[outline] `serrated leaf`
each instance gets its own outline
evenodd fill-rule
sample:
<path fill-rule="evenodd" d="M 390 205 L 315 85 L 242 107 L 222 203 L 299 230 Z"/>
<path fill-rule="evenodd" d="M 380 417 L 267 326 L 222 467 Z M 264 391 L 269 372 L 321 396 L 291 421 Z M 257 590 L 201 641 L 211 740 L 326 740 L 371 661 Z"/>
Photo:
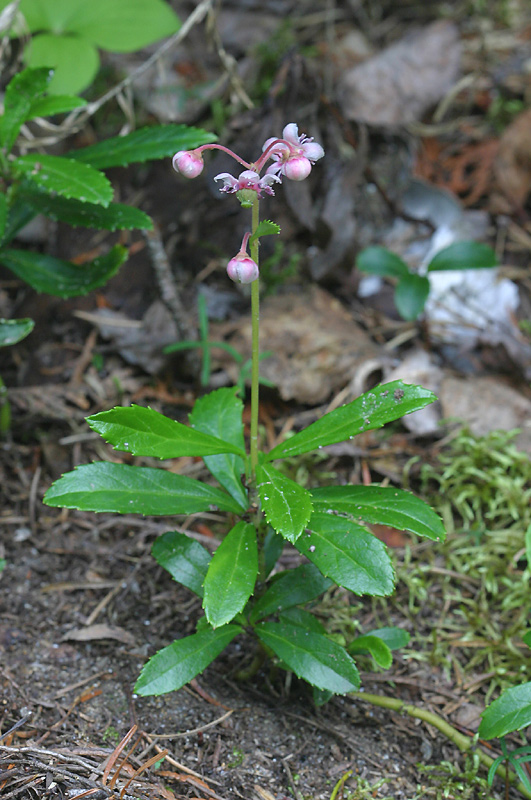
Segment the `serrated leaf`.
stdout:
<path fill-rule="evenodd" d="M 99 413 L 86 418 L 89 426 L 98 433 L 117 450 L 129 452 L 137 456 L 153 456 L 161 459 L 174 458 L 185 456 L 201 456 L 224 452 L 238 452 L 239 448 L 227 442 L 196 430 L 172 419 L 152 409 L 134 405 L 129 407 L 116 407 L 108 411 Z"/>
<path fill-rule="evenodd" d="M 446 270 L 479 269 L 497 267 L 498 261 L 495 251 L 488 245 L 471 241 L 461 241 L 453 244 L 438 252 L 430 262 L 428 266 L 428 272 Z"/>
<path fill-rule="evenodd" d="M 257 239 L 263 236 L 270 235 L 279 235 L 281 230 L 279 225 L 271 221 L 267 220 L 264 220 L 259 222 L 256 230 L 250 238 L 248 243 L 250 247 Z"/>
<path fill-rule="evenodd" d="M 17 138 L 20 128 L 27 119 L 32 104 L 37 97 L 44 93 L 52 76 L 48 64 L 47 68 L 33 69 L 26 69 L 16 75 L 9 83 L 6 88 L 4 100 L 4 112 L 0 120 L 0 142 L 7 153 L 10 151 Z"/>
<path fill-rule="evenodd" d="M 113 189 L 107 177 L 98 170 L 87 164 L 78 162 L 73 159 L 43 154 L 27 154 L 18 158 L 11 162 L 11 166 L 14 172 L 24 176 L 30 181 L 50 193 L 55 192 L 63 197 L 76 199 L 80 201 L 98 204 L 105 207 L 109 205 L 113 196 Z"/>
<path fill-rule="evenodd" d="M 365 634 L 356 638 L 348 647 L 348 652 L 352 655 L 364 653 L 370 653 L 376 663 L 382 668 L 387 669 L 392 665 L 392 654 L 390 649 L 384 641 L 380 638 L 369 634 Z"/>
<path fill-rule="evenodd" d="M 256 634 L 298 677 L 323 690 L 327 690 L 337 694 L 344 694 L 358 689 L 360 684 L 359 673 L 353 660 L 341 646 L 322 635 L 296 626 L 283 623 L 265 622 L 256 627 Z"/>
<path fill-rule="evenodd" d="M 83 98 L 72 95 L 51 95 L 36 99 L 31 105 L 27 117 L 28 120 L 39 117 L 46 117 L 58 114 L 63 114 L 87 105 L 87 101 Z"/>
<path fill-rule="evenodd" d="M 262 509 L 269 524 L 286 539 L 292 543 L 296 541 L 304 529 L 310 518 L 312 510 L 311 495 L 306 489 L 284 475 L 271 465 L 258 465 L 256 472 L 257 489 L 261 502 Z"/>
<path fill-rule="evenodd" d="M 127 249 L 117 244 L 105 255 L 82 265 L 77 265 L 44 254 L 7 248 L 0 250 L 0 262 L 37 291 L 65 298 L 85 294 L 105 284 L 118 270 L 127 257 Z"/>
<path fill-rule="evenodd" d="M 485 709 L 482 714 L 478 732 L 480 738 L 488 740 L 502 737 L 531 725 L 531 681 L 504 691 L 501 696 Z"/>
<path fill-rule="evenodd" d="M 258 570 L 258 554 L 255 528 L 251 523 L 239 522 L 228 533 L 213 555 L 204 583 L 204 595 L 203 606 L 209 623 L 215 628 L 230 622 L 245 606 L 254 589 Z"/>
<path fill-rule="evenodd" d="M 242 418 L 243 404 L 240 398 L 236 396 L 236 388 L 221 388 L 198 399 L 189 417 L 192 427 L 203 433 L 221 438 L 238 448 L 244 453 L 245 449 Z M 248 507 L 247 491 L 242 484 L 242 476 L 245 472 L 245 460 L 232 452 L 204 457 L 205 464 L 211 473 L 236 501 L 244 512 Z"/>
<path fill-rule="evenodd" d="M 405 384 L 400 380 L 376 387 L 353 401 L 330 412 L 288 440 L 279 444 L 265 456 L 268 461 L 302 454 L 324 446 L 347 440 L 364 431 L 377 429 L 390 422 L 424 407 L 437 399 L 434 393 L 419 386 Z"/>
<path fill-rule="evenodd" d="M 311 613 L 301 608 L 295 607 L 286 610 L 279 614 L 279 621 L 293 625 L 324 635 L 326 634 L 326 630 L 320 621 Z"/>
<path fill-rule="evenodd" d="M 430 284 L 428 278 L 424 276 L 413 274 L 409 274 L 400 280 L 396 287 L 394 295 L 394 299 L 397 310 L 404 320 L 411 321 L 415 320 L 422 312 L 429 294 L 430 288 Z"/>
<path fill-rule="evenodd" d="M 225 511 L 237 513 L 239 509 L 232 498 L 221 490 L 194 479 L 155 468 L 130 466 L 108 462 L 96 462 L 91 464 L 83 465 L 64 475 L 49 488 L 44 499 L 45 504 L 55 507 L 77 508 L 88 511 L 126 513 L 136 513 L 146 515 L 158 515 L 189 514 L 208 510 L 213 506 Z"/>
<path fill-rule="evenodd" d="M 33 320 L 28 318 L 22 319 L 0 319 L 0 347 L 4 347 L 13 345 L 22 340 L 33 330 L 35 324 Z"/>
<path fill-rule="evenodd" d="M 111 203 L 106 207 L 97 204 L 56 196 L 51 196 L 36 188 L 32 189 L 26 185 L 20 188 L 19 197 L 25 200 L 36 213 L 41 213 L 52 219 L 62 221 L 74 226 L 80 226 L 97 229 L 103 229 L 112 231 L 137 229 L 144 230 L 150 230 L 154 227 L 151 218 L 141 210 L 135 207 L 117 203 Z"/>
<path fill-rule="evenodd" d="M 91 165 L 97 169 L 104 169 L 168 157 L 180 150 L 188 150 L 214 141 L 218 138 L 213 134 L 200 129 L 183 125 L 170 124 L 161 126 L 146 127 L 125 135 L 114 137 L 82 149 L 72 151 L 67 154 L 68 158 Z"/>
<path fill-rule="evenodd" d="M 385 248 L 377 246 L 371 246 L 361 251 L 357 256 L 356 263 L 357 268 L 361 271 L 383 277 L 391 277 L 402 278 L 410 274 L 408 267 L 402 259 Z"/>
<path fill-rule="evenodd" d="M 426 502 L 407 491 L 391 487 L 352 485 L 322 487 L 312 490 L 313 503 L 317 511 L 331 510 L 350 515 L 355 519 L 369 523 L 386 525 L 402 530 L 406 530 L 431 540 L 445 540 L 445 531 L 441 519 Z"/>
<path fill-rule="evenodd" d="M 316 706 L 319 707 L 325 704 L 330 700 L 334 693 L 328 690 L 321 690 L 314 686 L 313 689 L 313 699 Z"/>
<path fill-rule="evenodd" d="M 89 41 L 99 48 L 115 52 L 130 52 L 141 49 L 176 32 L 180 26 L 180 21 L 167 2 L 160 0 L 111 0 L 93 0 L 89 2 L 85 0 L 81 3 L 77 0 L 75 7 L 66 24 L 64 30 Z"/>
<path fill-rule="evenodd" d="M 215 630 L 210 628 L 174 642 L 161 650 L 152 657 L 143 668 L 135 686 L 134 692 L 142 696 L 159 695 L 178 690 L 206 668 L 243 629 L 238 625 L 227 625 Z"/>
<path fill-rule="evenodd" d="M 172 578 L 192 591 L 200 597 L 203 597 L 203 584 L 211 558 L 210 553 L 197 541 L 182 533 L 175 531 L 168 531 L 155 540 L 151 552 L 156 561 L 169 572 Z"/>
<path fill-rule="evenodd" d="M 296 568 L 288 570 L 276 576 L 264 595 L 254 604 L 249 620 L 254 623 L 271 614 L 280 613 L 289 608 L 307 603 L 319 596 L 332 585 L 332 581 L 324 577 L 317 567 L 312 564 L 304 564 Z"/>
<path fill-rule="evenodd" d="M 365 594 L 383 596 L 388 595 L 394 590 L 394 571 L 385 545 L 361 526 L 345 518 L 320 512 L 313 512 L 307 531 L 295 544 L 296 548 L 319 568 L 323 575 L 329 577 L 337 584 L 359 595 Z"/>

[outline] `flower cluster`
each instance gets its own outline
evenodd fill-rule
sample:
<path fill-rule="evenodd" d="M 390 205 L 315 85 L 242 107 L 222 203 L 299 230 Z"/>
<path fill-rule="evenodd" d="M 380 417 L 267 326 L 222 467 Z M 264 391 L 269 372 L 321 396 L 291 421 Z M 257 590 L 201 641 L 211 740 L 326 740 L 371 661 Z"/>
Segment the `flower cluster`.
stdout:
<path fill-rule="evenodd" d="M 282 183 L 282 178 L 299 181 L 308 177 L 315 162 L 324 156 L 323 147 L 305 134 L 299 135 L 298 127 L 294 122 L 284 126 L 282 138 L 270 138 L 264 143 L 261 156 L 251 165 L 227 148 L 216 144 L 204 145 L 190 151 L 179 151 L 173 158 L 173 168 L 186 178 L 193 179 L 202 173 L 204 166 L 202 152 L 207 149 L 219 149 L 229 154 L 246 169 L 236 177 L 228 173 L 220 173 L 214 177 L 214 181 L 222 181 L 220 192 L 235 194 L 244 207 L 252 207 L 255 200 L 263 195 L 274 195 L 273 185 Z M 244 237 L 240 251 L 229 263 L 227 269 L 230 278 L 241 283 L 250 283 L 258 278 L 258 265 L 246 254 L 247 241 Z M 269 161 L 273 162 L 266 170 L 264 175 L 260 177 L 261 172 Z"/>

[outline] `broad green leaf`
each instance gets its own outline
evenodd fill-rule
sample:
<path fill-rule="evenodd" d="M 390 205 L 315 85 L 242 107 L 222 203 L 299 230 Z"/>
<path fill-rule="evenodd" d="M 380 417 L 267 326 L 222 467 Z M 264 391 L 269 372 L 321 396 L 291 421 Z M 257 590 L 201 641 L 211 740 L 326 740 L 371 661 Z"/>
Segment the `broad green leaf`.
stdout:
<path fill-rule="evenodd" d="M 32 103 L 28 113 L 27 120 L 39 117 L 44 117 L 67 113 L 81 107 L 86 106 L 87 102 L 85 99 L 72 95 L 52 95 L 39 98 Z"/>
<path fill-rule="evenodd" d="M 259 222 L 256 230 L 249 240 L 248 244 L 250 246 L 258 239 L 263 236 L 268 235 L 278 235 L 281 229 L 279 225 L 271 221 L 267 220 L 263 220 Z"/>
<path fill-rule="evenodd" d="M 288 570 L 279 575 L 275 575 L 273 581 L 263 596 L 255 603 L 249 619 L 253 623 L 271 614 L 280 613 L 289 608 L 309 602 L 323 593 L 332 585 L 332 581 L 324 577 L 317 567 L 312 564 L 304 564 L 296 568 Z"/>
<path fill-rule="evenodd" d="M 408 321 L 414 321 L 422 312 L 429 294 L 430 286 L 428 278 L 424 276 L 413 274 L 409 274 L 400 280 L 396 287 L 394 295 L 395 304 L 398 311 L 402 318 Z"/>
<path fill-rule="evenodd" d="M 28 318 L 22 319 L 0 319 L 0 347 L 13 345 L 25 338 L 32 331 L 35 324 L 33 320 Z"/>
<path fill-rule="evenodd" d="M 502 737 L 531 725 L 531 681 L 511 688 L 504 691 L 497 700 L 487 707 L 481 716 L 481 721 L 478 732 L 480 738 L 488 740 Z"/>
<path fill-rule="evenodd" d="M 21 0 L 20 5 L 20 10 L 30 31 L 35 32 L 39 30 L 53 29 L 62 32 L 70 17 L 77 7 L 79 5 L 87 0 L 53 0 L 53 2 L 40 0 Z M 0 7 L 5 6 L 11 0 L 2 0 Z"/>
<path fill-rule="evenodd" d="M 172 419 L 152 409 L 134 405 L 130 407 L 116 407 L 108 411 L 99 413 L 87 418 L 87 423 L 117 450 L 129 452 L 137 456 L 152 456 L 162 459 L 175 458 L 183 456 L 201 456 L 224 452 L 235 452 L 239 449 L 231 444 L 196 430 Z"/>
<path fill-rule="evenodd" d="M 391 526 L 401 530 L 407 530 L 420 536 L 434 540 L 444 540 L 445 532 L 441 519 L 426 502 L 407 491 L 390 487 L 354 485 L 319 487 L 311 491 L 314 506 L 318 511 L 329 510 L 351 515 L 355 520 Z"/>
<path fill-rule="evenodd" d="M 192 427 L 198 431 L 220 438 L 230 443 L 244 453 L 245 449 L 242 418 L 243 404 L 240 398 L 236 396 L 236 388 L 221 388 L 198 399 L 189 417 Z M 246 488 L 242 484 L 242 476 L 245 472 L 245 461 L 233 452 L 228 452 L 217 455 L 206 456 L 204 460 L 207 467 L 211 473 L 236 501 L 244 512 L 249 506 Z"/>
<path fill-rule="evenodd" d="M 522 635 L 522 639 L 525 644 L 530 647 L 531 647 L 531 630 L 529 630 L 524 634 Z"/>
<path fill-rule="evenodd" d="M 194 479 L 155 468 L 130 466 L 108 462 L 97 462 L 83 465 L 64 475 L 50 487 L 45 496 L 45 503 L 50 506 L 73 508 L 89 511 L 106 511 L 120 513 L 136 513 L 146 515 L 162 515 L 189 514 L 208 510 L 213 506 L 225 511 L 237 513 L 239 509 L 231 497 L 221 490 Z"/>
<path fill-rule="evenodd" d="M 14 171 L 21 175 L 25 175 L 28 180 L 50 193 L 55 192 L 63 197 L 70 198 L 85 202 L 108 206 L 113 196 L 113 188 L 105 175 L 87 164 L 77 162 L 73 159 L 43 154 L 28 154 L 15 159 L 11 165 Z"/>
<path fill-rule="evenodd" d="M 385 545 L 364 528 L 346 518 L 319 512 L 313 512 L 307 531 L 296 543 L 297 549 L 318 567 L 321 572 L 338 584 L 358 595 L 388 595 L 394 590 L 394 571 Z"/>
<path fill-rule="evenodd" d="M 380 638 L 369 634 L 365 634 L 356 638 L 348 647 L 348 652 L 352 655 L 363 653 L 370 653 L 376 663 L 382 668 L 387 669 L 392 665 L 392 654 L 390 649 L 386 643 Z"/>
<path fill-rule="evenodd" d="M 6 228 L 8 217 L 8 209 L 6 196 L 4 193 L 0 193 L 0 242 L 2 241 L 6 232 Z"/>
<path fill-rule="evenodd" d="M 279 614 L 279 621 L 293 625 L 324 635 L 326 634 L 326 630 L 320 621 L 311 613 L 299 607 L 294 607 L 286 610 Z"/>
<path fill-rule="evenodd" d="M 389 627 L 383 627 L 369 631 L 364 635 L 369 635 L 381 639 L 391 651 L 407 646 L 410 640 L 410 636 L 408 632 L 401 628 L 394 626 Z"/>
<path fill-rule="evenodd" d="M 152 657 L 143 668 L 133 691 L 142 696 L 159 695 L 178 690 L 206 668 L 243 629 L 238 625 L 227 625 L 215 630 L 210 628 L 174 642 L 161 650 Z"/>
<path fill-rule="evenodd" d="M 211 558 L 210 553 L 196 540 L 182 533 L 175 531 L 168 531 L 157 538 L 153 544 L 151 552 L 156 561 L 169 572 L 172 578 L 192 591 L 200 597 L 203 597 L 203 584 Z"/>
<path fill-rule="evenodd" d="M 65 26 L 66 31 L 77 34 L 99 48 L 115 52 L 130 52 L 141 49 L 176 32 L 180 26 L 179 20 L 168 3 L 160 0 L 91 0 L 82 3 L 76 2 L 76 7 Z"/>
<path fill-rule="evenodd" d="M 471 241 L 461 241 L 453 244 L 438 252 L 431 261 L 428 266 L 428 271 L 453 270 L 490 268 L 498 266 L 498 260 L 495 251 L 488 245 Z"/>
<path fill-rule="evenodd" d="M 268 526 L 265 534 L 263 546 L 265 566 L 265 573 L 267 577 L 273 569 L 283 551 L 285 544 L 285 540 L 270 526 Z"/>
<path fill-rule="evenodd" d="M 531 569 L 531 523 L 527 529 L 525 535 L 525 549 L 526 557 L 528 564 L 528 569 Z"/>
<path fill-rule="evenodd" d="M 78 150 L 72 151 L 67 154 L 68 158 L 88 164 L 97 169 L 103 169 L 169 157 L 179 150 L 188 150 L 215 141 L 217 137 L 213 134 L 202 130 L 184 125 L 170 124 L 143 128 L 123 136 L 114 137 Z"/>
<path fill-rule="evenodd" d="M 321 634 L 305 630 L 297 626 L 283 623 L 265 622 L 256 627 L 255 631 L 259 638 L 278 655 L 281 660 L 299 677 L 322 690 L 328 690 L 336 694 L 344 694 L 358 689 L 360 684 L 359 673 L 353 660 L 341 646 Z"/>
<path fill-rule="evenodd" d="M 74 226 L 80 226 L 97 229 L 103 229 L 112 231 L 137 229 L 148 230 L 154 228 L 151 218 L 135 207 L 117 203 L 111 203 L 106 207 L 94 203 L 84 202 L 59 196 L 50 196 L 42 190 L 34 189 L 26 184 L 20 188 L 18 197 L 23 199 L 37 213 L 41 213 L 52 219 L 62 221 Z"/>
<path fill-rule="evenodd" d="M 262 509 L 269 524 L 286 539 L 292 543 L 296 541 L 304 529 L 310 518 L 312 510 L 311 495 L 306 489 L 284 475 L 271 465 L 258 465 L 256 472 L 257 487 Z"/>
<path fill-rule="evenodd" d="M 228 533 L 213 555 L 204 583 L 204 595 L 203 606 L 209 623 L 215 628 L 230 622 L 245 606 L 254 589 L 258 570 L 258 559 L 256 531 L 251 523 L 239 522 Z"/>
<path fill-rule="evenodd" d="M 62 35 L 47 31 L 39 33 L 32 37 L 25 52 L 25 57 L 30 67 L 40 67 L 47 66 L 53 69 L 54 74 L 47 91 L 51 94 L 60 95 L 75 95 L 85 90 L 93 81 L 98 71 L 100 64 L 100 59 L 96 48 L 87 40 L 75 35 Z"/>
<path fill-rule="evenodd" d="M 356 265 L 359 270 L 368 273 L 378 275 L 382 277 L 390 277 L 403 278 L 409 274 L 409 268 L 401 258 L 383 247 L 375 246 L 371 246 L 361 251 L 358 255 L 356 261 Z"/>
<path fill-rule="evenodd" d="M 8 211 L 6 227 L 1 242 L 3 244 L 9 243 L 22 228 L 36 216 L 36 211 L 25 202 L 16 197 Z"/>
<path fill-rule="evenodd" d="M 4 112 L 0 120 L 0 142 L 6 152 L 10 151 L 17 138 L 21 125 L 27 120 L 31 106 L 35 99 L 44 93 L 52 76 L 49 68 L 51 65 L 47 63 L 46 68 L 36 69 L 26 69 L 16 75 L 10 82 L 6 88 L 4 100 Z"/>
<path fill-rule="evenodd" d="M 265 456 L 268 461 L 302 454 L 324 446 L 347 440 L 362 432 L 379 428 L 388 423 L 424 407 L 438 399 L 432 392 L 419 386 L 405 384 L 401 381 L 394 381 L 376 387 L 353 401 L 330 412 L 288 440 L 278 445 Z"/>
<path fill-rule="evenodd" d="M 41 253 L 12 249 L 0 249 L 0 262 L 37 291 L 65 298 L 86 294 L 96 288 L 105 284 L 118 270 L 127 257 L 127 249 L 117 244 L 105 255 L 82 265 L 77 265 Z"/>

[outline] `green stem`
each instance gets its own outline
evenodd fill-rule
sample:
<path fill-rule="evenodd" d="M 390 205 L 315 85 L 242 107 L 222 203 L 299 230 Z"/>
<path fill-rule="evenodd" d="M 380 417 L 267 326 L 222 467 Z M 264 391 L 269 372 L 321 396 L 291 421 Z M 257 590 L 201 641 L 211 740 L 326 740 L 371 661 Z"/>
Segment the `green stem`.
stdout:
<path fill-rule="evenodd" d="M 438 715 L 434 713 L 404 702 L 396 698 L 374 695 L 364 692 L 350 692 L 350 696 L 373 705 L 390 709 L 398 712 L 405 713 L 412 717 L 420 719 L 434 726 L 463 752 L 471 750 L 473 746 L 473 740 L 462 734 Z M 494 760 L 479 748 L 476 751 L 480 761 L 489 769 Z M 516 787 L 524 797 L 530 799 L 531 793 L 520 781 Z M 506 780 L 506 767 L 500 764 L 495 773 Z M 510 775 L 511 782 L 516 782 L 516 776 Z"/>
<path fill-rule="evenodd" d="M 252 347 L 251 390 L 250 450 L 250 475 L 251 483 L 255 482 L 258 459 L 258 424 L 259 402 L 259 279 L 256 279 L 251 285 Z M 253 201 L 252 214 L 252 235 L 256 232 L 259 222 L 259 201 L 258 197 Z M 259 265 L 259 243 L 257 238 L 251 245 L 251 258 Z"/>

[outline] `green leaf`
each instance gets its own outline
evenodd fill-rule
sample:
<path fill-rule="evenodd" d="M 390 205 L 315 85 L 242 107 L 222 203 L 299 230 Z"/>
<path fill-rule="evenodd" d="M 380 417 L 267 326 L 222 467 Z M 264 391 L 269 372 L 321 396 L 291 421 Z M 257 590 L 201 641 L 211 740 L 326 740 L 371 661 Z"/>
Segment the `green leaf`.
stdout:
<path fill-rule="evenodd" d="M 8 217 L 8 212 L 7 199 L 5 193 L 0 193 L 0 242 L 2 241 L 4 236 L 6 232 L 6 228 Z"/>
<path fill-rule="evenodd" d="M 386 643 L 380 638 L 369 634 L 365 634 L 356 638 L 348 647 L 349 654 L 353 655 L 361 653 L 370 653 L 376 663 L 382 668 L 387 669 L 392 665 L 392 654 L 390 649 Z"/>
<path fill-rule="evenodd" d="M 68 158 L 88 164 L 97 169 L 103 169 L 169 157 L 179 150 L 188 150 L 215 141 L 217 137 L 213 134 L 200 129 L 182 125 L 171 124 L 143 128 L 123 136 L 117 136 L 75 151 L 71 151 L 67 154 Z"/>
<path fill-rule="evenodd" d="M 152 554 L 158 564 L 169 572 L 172 578 L 192 591 L 200 597 L 203 597 L 203 584 L 211 558 L 210 553 L 197 541 L 182 533 L 175 531 L 168 531 L 156 539 L 152 547 Z"/>
<path fill-rule="evenodd" d="M 91 464 L 83 465 L 64 475 L 50 487 L 45 496 L 44 502 L 49 506 L 73 508 L 89 511 L 103 511 L 149 515 L 189 514 L 208 510 L 213 506 L 225 511 L 237 513 L 239 509 L 233 500 L 223 491 L 194 479 L 155 468 L 130 466 L 108 462 L 96 462 Z"/>
<path fill-rule="evenodd" d="M 52 32 L 44 31 L 33 36 L 25 52 L 25 57 L 30 67 L 48 67 L 53 69 L 53 77 L 48 87 L 48 93 L 58 95 L 75 95 L 85 90 L 93 81 L 98 71 L 100 64 L 100 59 L 96 48 L 87 40 L 75 35 L 58 35 Z"/>
<path fill-rule="evenodd" d="M 36 216 L 35 210 L 17 197 L 14 200 L 8 212 L 7 223 L 1 243 L 9 243 L 22 228 Z"/>
<path fill-rule="evenodd" d="M 495 251 L 488 245 L 471 241 L 461 241 L 453 244 L 445 248 L 437 253 L 428 265 L 428 271 L 455 270 L 490 268 L 495 267 L 499 264 Z"/>
<path fill-rule="evenodd" d="M 286 610 L 279 614 L 279 621 L 283 622 L 324 635 L 326 634 L 326 630 L 320 621 L 311 613 L 301 608 L 295 607 Z"/>
<path fill-rule="evenodd" d="M 259 465 L 256 470 L 257 488 L 260 497 L 262 509 L 269 524 L 288 541 L 294 543 L 303 531 L 310 518 L 312 510 L 311 495 L 306 489 L 284 475 L 271 465 Z"/>
<path fill-rule="evenodd" d="M 276 235 L 280 234 L 281 229 L 279 225 L 271 221 L 267 220 L 262 220 L 258 225 L 256 230 L 249 240 L 248 244 L 250 246 L 258 239 L 263 236 L 270 235 Z"/>
<path fill-rule="evenodd" d="M 525 644 L 530 647 L 531 647 L 531 630 L 529 630 L 524 634 L 522 635 L 522 639 Z"/>
<path fill-rule="evenodd" d="M 240 398 L 236 396 L 236 388 L 221 388 L 198 399 L 189 417 L 192 427 L 203 433 L 218 437 L 230 443 L 244 453 L 245 446 L 242 420 L 243 404 Z M 246 472 L 244 459 L 233 453 L 228 452 L 218 455 L 206 456 L 203 461 L 211 473 L 236 501 L 243 511 L 247 510 L 249 504 L 246 490 L 243 486 L 241 476 Z"/>
<path fill-rule="evenodd" d="M 66 31 L 76 33 L 99 48 L 113 52 L 130 52 L 141 49 L 176 32 L 180 27 L 180 21 L 167 2 L 160 0 L 113 0 L 109 4 L 109 0 L 85 0 L 82 4 L 78 2 L 65 27 Z"/>
<path fill-rule="evenodd" d="M 203 605 L 209 623 L 215 628 L 230 622 L 245 606 L 254 589 L 258 570 L 258 556 L 255 527 L 250 523 L 238 522 L 226 536 L 213 555 L 204 583 L 204 598 Z"/>
<path fill-rule="evenodd" d="M 387 525 L 402 530 L 406 530 L 431 540 L 445 540 L 445 530 L 441 519 L 426 502 L 407 491 L 390 487 L 350 485 L 315 488 L 312 492 L 313 504 L 318 511 L 326 510 L 349 514 L 357 520 L 375 524 Z"/>
<path fill-rule="evenodd" d="M 16 75 L 10 82 L 6 88 L 4 100 L 4 112 L 0 120 L 0 142 L 6 152 L 10 151 L 17 138 L 21 126 L 28 118 L 28 114 L 35 99 L 44 93 L 51 78 L 50 65 L 46 68 L 36 69 L 26 69 Z"/>
<path fill-rule="evenodd" d="M 478 732 L 480 738 L 486 740 L 503 737 L 512 732 L 516 732 L 531 724 L 531 681 L 521 685 L 510 688 L 502 692 L 499 698 L 486 708 L 481 717 L 481 721 Z"/>
<path fill-rule="evenodd" d="M 410 274 L 409 269 L 405 262 L 399 257 L 385 248 L 377 246 L 371 246 L 361 251 L 358 255 L 356 261 L 357 268 L 361 271 L 383 277 L 390 277 L 403 278 Z"/>
<path fill-rule="evenodd" d="M 65 298 L 86 294 L 96 288 L 105 284 L 118 270 L 127 257 L 127 249 L 117 244 L 105 255 L 82 265 L 77 265 L 43 254 L 13 249 L 0 249 L 0 262 L 39 292 L 43 292 Z"/>
<path fill-rule="evenodd" d="M 58 196 L 50 196 L 42 190 L 28 186 L 27 184 L 20 187 L 18 197 L 26 201 L 36 213 L 41 213 L 52 219 L 68 223 L 73 226 L 77 226 L 114 231 L 135 229 L 148 230 L 153 229 L 153 221 L 144 212 L 132 206 L 116 203 L 111 203 L 106 207 L 96 204 Z"/>
<path fill-rule="evenodd" d="M 259 620 L 272 614 L 280 613 L 289 608 L 309 602 L 323 593 L 332 585 L 332 581 L 324 577 L 317 567 L 312 564 L 304 564 L 294 569 L 290 569 L 273 577 L 273 581 L 263 596 L 255 603 L 249 619 L 253 624 Z"/>
<path fill-rule="evenodd" d="M 302 454 L 324 446 L 351 439 L 359 433 L 379 428 L 389 422 L 420 409 L 438 399 L 432 392 L 419 386 L 405 384 L 400 380 L 376 387 L 350 403 L 332 411 L 286 441 L 278 445 L 265 456 L 268 461 Z"/>
<path fill-rule="evenodd" d="M 364 635 L 369 635 L 381 639 L 391 651 L 407 646 L 410 640 L 410 636 L 408 632 L 401 628 L 394 626 L 389 627 L 383 627 L 369 631 Z"/>
<path fill-rule="evenodd" d="M 285 545 L 285 541 L 271 526 L 267 526 L 263 547 L 265 566 L 265 575 L 268 576 L 276 564 L 283 551 Z"/>
<path fill-rule="evenodd" d="M 4 319 L 0 318 L 0 347 L 4 347 L 16 344 L 30 334 L 34 327 L 34 321 L 28 318 L 20 319 Z"/>
<path fill-rule="evenodd" d="M 314 702 L 317 707 L 321 706 L 327 703 L 331 698 L 334 694 L 334 692 L 327 690 L 321 690 L 314 686 L 313 689 L 313 698 Z"/>
<path fill-rule="evenodd" d="M 528 569 L 531 569 L 531 523 L 527 529 L 525 535 L 525 549 L 526 557 L 528 564 Z"/>
<path fill-rule="evenodd" d="M 353 660 L 341 646 L 320 634 L 305 630 L 297 626 L 281 623 L 267 622 L 261 624 L 255 629 L 258 636 L 298 677 L 323 690 L 328 690 L 336 694 L 344 694 L 358 689 L 360 684 L 359 673 Z"/>
<path fill-rule="evenodd" d="M 238 452 L 239 448 L 225 441 L 193 429 L 162 414 L 149 408 L 134 405 L 130 407 L 116 407 L 108 411 L 99 413 L 87 418 L 87 423 L 117 450 L 129 452 L 137 456 L 152 456 L 162 459 L 175 458 L 183 456 L 201 456 L 224 452 Z"/>
<path fill-rule="evenodd" d="M 429 294 L 430 287 L 430 283 L 427 277 L 414 274 L 409 274 L 400 280 L 395 289 L 394 298 L 395 304 L 398 311 L 402 318 L 408 321 L 414 321 L 422 312 Z"/>
<path fill-rule="evenodd" d="M 55 192 L 63 197 L 70 198 L 85 202 L 108 206 L 113 196 L 113 188 L 105 175 L 87 164 L 80 163 L 71 158 L 66 158 L 44 154 L 28 154 L 15 159 L 11 165 L 14 171 L 21 175 L 25 175 L 28 180 L 50 193 Z"/>
<path fill-rule="evenodd" d="M 135 686 L 134 692 L 142 696 L 159 695 L 179 689 L 204 670 L 243 629 L 238 625 L 227 625 L 215 630 L 210 628 L 174 642 L 161 650 L 152 657 L 143 668 Z"/>
<path fill-rule="evenodd" d="M 46 117 L 58 114 L 63 114 L 87 105 L 87 101 L 83 98 L 71 95 L 52 95 L 39 98 L 32 103 L 28 113 L 27 120 L 39 117 Z"/>
<path fill-rule="evenodd" d="M 365 594 L 382 596 L 390 594 L 394 588 L 394 571 L 385 545 L 361 526 L 345 518 L 320 512 L 313 512 L 308 530 L 296 543 L 297 549 L 316 565 L 325 576 L 329 577 L 336 583 L 359 595 Z"/>

